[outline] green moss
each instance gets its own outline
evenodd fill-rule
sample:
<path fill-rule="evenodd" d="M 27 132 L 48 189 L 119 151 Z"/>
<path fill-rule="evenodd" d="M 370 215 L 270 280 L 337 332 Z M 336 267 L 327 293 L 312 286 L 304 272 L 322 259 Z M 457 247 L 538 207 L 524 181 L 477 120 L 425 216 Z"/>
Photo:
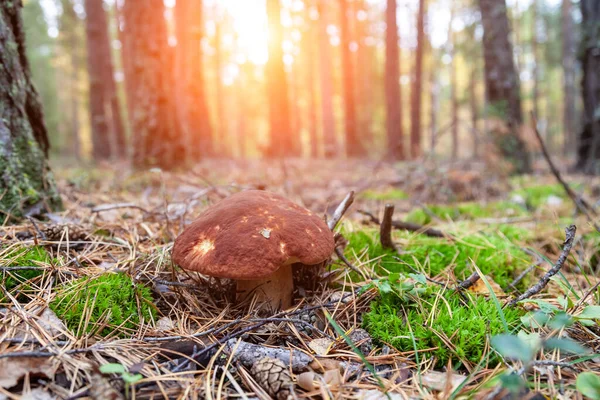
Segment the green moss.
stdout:
<path fill-rule="evenodd" d="M 395 188 L 388 188 L 384 190 L 376 190 L 370 189 L 366 190 L 360 194 L 360 197 L 371 200 L 399 200 L 408 199 L 407 193 L 399 189 Z"/>
<path fill-rule="evenodd" d="M 363 326 L 377 341 L 391 345 L 401 351 L 433 349 L 419 353 L 419 358 L 435 357 L 437 367 L 447 366 L 448 360 L 452 360 L 455 368 L 457 362 L 479 363 L 488 349 L 488 341 L 491 336 L 504 332 L 504 327 L 496 307 L 492 301 L 480 296 L 464 293 L 466 301 L 453 291 L 437 292 L 430 291 L 408 300 L 403 300 L 393 294 L 383 295 L 371 304 L 371 310 L 363 316 Z M 521 312 L 514 308 L 504 308 L 504 315 L 511 330 L 518 326 Z M 489 358 L 492 366 L 500 361 L 498 356 L 493 355 Z"/>
<path fill-rule="evenodd" d="M 22 248 L 3 255 L 1 259 L 6 260 L 8 266 L 14 267 L 21 266 L 42 266 L 52 261 L 50 256 L 42 246 L 34 246 L 29 248 Z M 11 271 L 4 273 L 2 283 L 5 289 L 10 292 L 19 285 L 21 294 L 29 290 L 29 286 L 25 284 L 28 281 L 37 278 L 43 274 L 43 270 L 20 270 L 16 271 Z M 17 299 L 22 300 L 22 296 L 21 296 Z"/>
<path fill-rule="evenodd" d="M 511 196 L 521 196 L 527 204 L 534 208 L 538 208 L 546 203 L 551 196 L 557 197 L 562 199 L 566 199 L 566 194 L 563 187 L 559 184 L 552 185 L 542 185 L 532 186 L 517 190 L 511 192 Z"/>
<path fill-rule="evenodd" d="M 460 236 L 453 240 L 436 238 L 399 232 L 397 237 L 403 237 L 402 250 L 399 254 L 391 250 L 384 250 L 379 242 L 378 234 L 374 232 L 361 231 L 346 233 L 345 237 L 350 241 L 344 254 L 351 259 L 358 257 L 363 261 L 375 260 L 375 270 L 379 275 L 389 272 L 409 273 L 415 270 L 421 271 L 430 276 L 435 276 L 447 269 L 452 269 L 458 280 L 463 280 L 474 271 L 469 261 L 473 260 L 483 273 L 492 277 L 500 286 L 505 287 L 512 281 L 517 274 L 529 265 L 530 257 L 516 245 L 503 235 L 496 232 L 473 234 Z M 516 236 L 520 233 L 507 231 Z"/>
<path fill-rule="evenodd" d="M 134 284 L 127 275 L 108 273 L 95 278 L 85 277 L 69 283 L 57 288 L 55 298 L 50 304 L 50 308 L 63 319 L 68 328 L 78 333 L 93 331 L 103 336 L 108 335 L 117 330 L 120 337 L 128 336 L 138 328 L 141 322 L 155 319 L 156 313 L 152 300 L 150 289 L 138 284 Z"/>
<path fill-rule="evenodd" d="M 434 218 L 441 220 L 471 220 L 480 218 L 503 217 L 511 216 L 512 217 L 526 215 L 526 210 L 518 205 L 511 202 L 503 201 L 486 204 L 472 203 L 465 203 L 453 206 L 443 205 L 433 205 L 427 206 L 427 209 L 417 209 L 408 214 L 406 218 L 407 221 L 423 225 L 431 224 Z"/>

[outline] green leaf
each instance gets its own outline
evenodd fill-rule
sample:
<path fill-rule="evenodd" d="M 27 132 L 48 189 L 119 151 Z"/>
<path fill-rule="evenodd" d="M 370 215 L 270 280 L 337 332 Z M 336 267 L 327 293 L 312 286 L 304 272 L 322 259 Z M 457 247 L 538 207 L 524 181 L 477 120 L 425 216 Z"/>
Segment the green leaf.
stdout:
<path fill-rule="evenodd" d="M 600 306 L 588 306 L 584 308 L 580 314 L 576 316 L 576 318 L 581 319 L 600 319 Z"/>
<path fill-rule="evenodd" d="M 112 373 L 117 374 L 122 374 L 126 372 L 126 371 L 125 367 L 121 364 L 115 363 L 108 363 L 110 364 L 105 364 L 99 367 L 101 373 L 108 374 Z"/>
<path fill-rule="evenodd" d="M 385 294 L 393 292 L 389 281 L 387 280 L 382 280 L 377 283 L 378 290 L 382 293 Z"/>
<path fill-rule="evenodd" d="M 564 338 L 551 338 L 544 341 L 544 348 L 549 349 L 559 349 L 559 350 L 578 355 L 589 354 L 591 351 L 573 340 Z"/>
<path fill-rule="evenodd" d="M 508 390 L 512 393 L 518 393 L 525 387 L 525 383 L 523 379 L 518 375 L 514 373 L 505 373 L 500 376 L 500 380 L 502 387 Z"/>
<path fill-rule="evenodd" d="M 550 319 L 550 315 L 541 311 L 536 311 L 527 314 L 521 318 L 522 324 L 526 327 L 534 327 L 543 326 L 547 324 Z"/>
<path fill-rule="evenodd" d="M 399 281 L 400 277 L 400 273 L 393 273 L 393 272 L 388 275 L 388 281 L 391 282 L 395 283 L 395 282 Z"/>
<path fill-rule="evenodd" d="M 523 302 L 531 303 L 536 304 L 539 306 L 541 312 L 548 314 L 551 314 L 560 311 L 560 309 L 554 305 L 545 301 L 537 299 L 527 299 L 522 301 Z"/>
<path fill-rule="evenodd" d="M 427 283 L 426 278 L 424 274 L 412 274 L 413 273 L 409 274 L 409 276 L 419 283 L 423 285 L 426 285 Z"/>
<path fill-rule="evenodd" d="M 593 400 L 600 400 L 600 377 L 592 372 L 584 372 L 579 374 L 576 381 L 576 387 L 579 392 L 583 395 Z"/>
<path fill-rule="evenodd" d="M 129 384 L 132 384 L 137 382 L 143 378 L 144 377 L 140 374 L 138 374 L 124 373 L 122 376 L 123 381 Z"/>
<path fill-rule="evenodd" d="M 529 343 L 525 340 L 514 335 L 503 334 L 492 337 L 491 342 L 492 345 L 503 357 L 516 360 L 524 361 L 528 361 L 532 359 L 535 353 Z"/>
<path fill-rule="evenodd" d="M 555 317 L 551 318 L 548 322 L 548 326 L 553 329 L 562 329 L 562 328 L 570 326 L 575 322 L 572 316 L 565 312 L 558 312 Z"/>

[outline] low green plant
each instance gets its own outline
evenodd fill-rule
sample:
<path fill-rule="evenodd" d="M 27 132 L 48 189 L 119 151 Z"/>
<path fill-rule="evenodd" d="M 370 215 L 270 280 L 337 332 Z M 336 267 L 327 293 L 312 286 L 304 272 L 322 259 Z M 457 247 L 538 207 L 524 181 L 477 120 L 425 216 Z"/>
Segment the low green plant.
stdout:
<path fill-rule="evenodd" d="M 503 201 L 485 204 L 475 203 L 466 203 L 455 205 L 429 205 L 425 208 L 415 209 L 406 216 L 407 221 L 423 225 L 427 225 L 431 223 L 436 219 L 445 221 L 450 220 L 471 220 L 480 218 L 501 217 L 505 217 L 509 216 L 514 217 L 523 216 L 528 213 L 524 208 L 512 202 Z"/>
<path fill-rule="evenodd" d="M 489 337 L 504 332 L 504 326 L 498 314 L 498 310 L 493 303 L 486 298 L 465 293 L 461 296 L 454 291 L 425 285 L 420 280 L 414 280 L 412 289 L 408 288 L 405 282 L 400 284 L 404 286 L 401 290 L 403 295 L 398 295 L 398 290 L 380 291 L 380 297 L 372 303 L 370 311 L 363 316 L 363 326 L 377 341 L 391 345 L 401 351 L 419 350 L 419 357 L 434 357 L 438 366 L 445 366 L 450 359 L 454 364 L 466 362 L 476 364 L 480 361 L 486 350 Z M 516 328 L 519 324 L 520 311 L 514 308 L 504 310 L 504 316 L 510 329 Z M 493 356 L 489 358 L 492 365 L 500 360 Z M 389 285 L 395 286 L 402 281 L 402 275 L 399 280 Z"/>
<path fill-rule="evenodd" d="M 408 194 L 401 189 L 393 188 L 386 188 L 388 189 L 380 190 L 368 189 L 361 193 L 360 197 L 371 200 L 401 200 L 408 199 Z"/>
<path fill-rule="evenodd" d="M 138 373 L 133 373 L 128 370 L 124 365 L 117 363 L 109 363 L 103 365 L 99 367 L 100 372 L 104 374 L 119 374 L 125 385 L 125 397 L 130 398 L 129 394 L 131 386 L 139 381 L 144 377 Z"/>
<path fill-rule="evenodd" d="M 510 195 L 513 196 L 521 196 L 529 206 L 536 209 L 545 204 L 550 197 L 557 197 L 565 200 L 567 197 L 563 187 L 559 184 L 553 184 L 551 185 L 535 185 L 512 191 Z"/>
<path fill-rule="evenodd" d="M 100 335 L 105 336 L 112 333 L 118 328 L 118 335 L 123 337 L 129 332 L 137 328 L 142 320 L 148 321 L 155 318 L 156 312 L 152 302 L 150 289 L 142 285 L 136 284 L 125 274 L 107 273 L 94 278 L 85 277 L 65 284 L 56 289 L 56 295 L 49 307 L 65 322 L 68 328 L 79 333 L 97 331 Z"/>

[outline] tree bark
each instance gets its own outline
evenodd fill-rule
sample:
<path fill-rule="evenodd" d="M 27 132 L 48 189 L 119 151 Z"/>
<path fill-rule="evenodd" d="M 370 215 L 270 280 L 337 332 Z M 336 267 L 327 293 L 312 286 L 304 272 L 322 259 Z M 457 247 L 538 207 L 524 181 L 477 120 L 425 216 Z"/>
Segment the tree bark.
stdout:
<path fill-rule="evenodd" d="M 95 160 L 105 160 L 111 158 L 111 145 L 108 116 L 108 110 L 106 106 L 108 101 L 106 95 L 108 91 L 106 79 L 106 74 L 104 70 L 105 64 L 105 54 L 102 42 L 104 40 L 108 40 L 102 32 L 106 32 L 106 21 L 101 17 L 104 15 L 103 0 L 85 0 L 86 19 L 87 60 L 89 80 L 89 93 L 90 115 L 93 149 L 93 156 Z"/>
<path fill-rule="evenodd" d="M 342 61 L 342 75 L 343 87 L 346 147 L 346 155 L 349 157 L 364 157 L 365 151 L 357 130 L 356 105 L 354 82 L 354 62 L 351 51 L 351 37 L 349 23 L 350 16 L 348 12 L 348 0 L 339 0 L 340 8 L 340 42 Z"/>
<path fill-rule="evenodd" d="M 588 174 L 600 174 L 600 3 L 596 0 L 580 0 L 582 19 L 582 29 L 580 59 L 583 71 L 583 77 L 581 83 L 584 107 L 583 128 L 580 133 L 577 168 L 581 171 Z"/>
<path fill-rule="evenodd" d="M 530 163 L 529 154 L 520 134 L 520 126 L 523 122 L 521 107 L 519 78 L 513 60 L 513 50 L 509 37 L 510 31 L 505 0 L 479 0 L 483 26 L 484 27 L 483 44 L 485 67 L 486 98 L 489 109 L 487 114 L 501 119 L 506 123 L 509 133 L 503 134 L 492 132 L 493 139 L 504 157 L 511 162 L 515 173 L 524 173 L 530 171 Z"/>
<path fill-rule="evenodd" d="M 58 209 L 62 204 L 47 162 L 47 156 L 49 148 L 48 138 L 39 96 L 31 81 L 30 68 L 26 57 L 24 40 L 25 34 L 21 17 L 22 2 L 18 0 L 4 0 L 0 5 L 0 67 L 3 71 L 0 75 L 0 214 L 3 222 L 37 211 Z"/>
<path fill-rule="evenodd" d="M 531 43 L 533 59 L 533 69 L 532 73 L 533 85 L 533 91 L 532 95 L 533 99 L 533 110 L 534 114 L 538 119 L 540 118 L 539 99 L 540 95 L 539 80 L 539 69 L 540 61 L 538 53 L 538 19 L 539 7 L 538 0 L 534 0 L 531 6 L 532 8 L 532 16 L 533 22 L 531 27 L 532 31 L 531 36 Z"/>
<path fill-rule="evenodd" d="M 574 152 L 576 148 L 577 139 L 575 119 L 575 99 L 576 95 L 575 86 L 575 74 L 576 50 L 575 37 L 573 31 L 574 25 L 571 7 L 571 0 L 563 0 L 562 5 L 562 16 L 561 20 L 563 40 L 562 47 L 563 85 L 563 128 L 564 154 L 568 154 Z"/>
<path fill-rule="evenodd" d="M 154 166 L 166 169 L 172 168 L 185 162 L 184 152 L 175 115 L 173 96 L 172 50 L 167 43 L 167 31 L 164 16 L 164 5 L 162 0 L 147 0 L 143 2 L 137 1 L 126 1 L 123 10 L 125 29 L 123 33 L 125 41 L 125 68 L 128 103 L 130 108 L 130 118 L 132 131 L 133 165 L 138 168 L 144 168 Z"/>
<path fill-rule="evenodd" d="M 267 89 L 269 101 L 270 143 L 267 155 L 272 157 L 297 156 L 293 143 L 290 110 L 290 104 L 288 94 L 288 86 L 283 59 L 283 51 L 282 44 L 283 38 L 281 20 L 281 9 L 280 0 L 267 0 L 267 9 L 269 29 L 269 57 L 266 68 L 267 82 Z"/>
<path fill-rule="evenodd" d="M 333 96 L 333 91 L 332 84 L 333 80 L 331 64 L 331 54 L 332 52 L 327 32 L 328 18 L 328 3 L 324 0 L 318 0 L 319 24 L 319 37 L 318 41 L 319 51 L 319 70 L 321 102 L 321 108 L 322 126 L 324 146 L 324 156 L 327 158 L 334 158 L 338 153 L 338 148 L 336 136 L 336 131 L 332 100 Z"/>
<path fill-rule="evenodd" d="M 373 84 L 378 78 L 373 60 L 376 58 L 376 54 L 372 46 L 368 46 L 367 39 L 371 22 L 368 18 L 369 3 L 365 0 L 354 0 L 357 16 L 355 36 L 358 44 L 356 56 L 357 62 L 357 96 L 360 102 L 358 111 L 359 125 L 359 129 L 364 143 L 372 143 L 373 139 L 372 123 L 377 103 L 373 96 L 376 91 Z M 366 17 L 362 20 L 358 18 L 359 13 L 364 13 Z"/>
<path fill-rule="evenodd" d="M 424 24 L 426 9 L 426 0 L 419 0 L 419 7 L 417 15 L 417 42 L 415 66 L 415 78 L 412 89 L 411 112 L 411 155 L 414 160 L 421 155 L 421 116 L 423 77 L 423 57 L 425 42 Z"/>
<path fill-rule="evenodd" d="M 398 29 L 396 16 L 397 10 L 396 0 L 387 0 L 386 19 L 386 53 L 385 76 L 386 119 L 386 125 L 388 150 L 388 157 L 393 160 L 399 160 L 404 159 L 404 136 L 402 122 L 402 106 L 400 88 L 400 63 Z"/>
<path fill-rule="evenodd" d="M 199 0 L 179 0 L 176 4 L 176 33 L 177 37 L 176 58 L 177 65 L 175 69 L 177 75 L 174 79 L 179 89 L 177 95 L 177 108 L 180 118 L 180 127 L 185 145 L 187 159 L 192 162 L 197 161 L 204 155 L 212 155 L 214 148 L 208 108 L 206 103 L 201 44 L 203 34 L 202 23 L 203 2 Z"/>

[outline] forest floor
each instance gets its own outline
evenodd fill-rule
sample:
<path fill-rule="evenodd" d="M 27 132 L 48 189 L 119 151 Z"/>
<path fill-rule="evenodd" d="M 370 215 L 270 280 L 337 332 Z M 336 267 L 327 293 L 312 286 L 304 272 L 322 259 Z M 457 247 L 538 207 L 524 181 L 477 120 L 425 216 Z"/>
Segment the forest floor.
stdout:
<path fill-rule="evenodd" d="M 600 398 L 599 338 L 600 302 L 598 271 L 600 264 L 600 236 L 590 218 L 578 212 L 573 201 L 541 162 L 534 175 L 505 178 L 475 162 L 449 165 L 420 163 L 394 165 L 372 162 L 290 160 L 284 163 L 207 161 L 186 172 L 131 172 L 125 167 L 55 168 L 65 207 L 64 211 L 0 227 L 0 399 L 25 397 L 38 399 L 203 398 L 351 398 L 355 399 L 462 398 L 500 399 L 521 398 Z M 250 303 L 229 304 L 226 284 L 180 270 L 169 258 L 176 236 L 210 205 L 238 191 L 251 188 L 275 191 L 319 214 L 331 214 L 351 190 L 356 198 L 336 229 L 344 238 L 339 247 L 346 260 L 334 254 L 321 288 L 298 291 L 294 308 L 266 316 Z M 411 222 L 410 230 L 393 229 L 394 250 L 381 246 L 379 221 L 386 203 L 395 205 L 393 221 Z M 569 185 L 592 206 L 600 200 L 600 179 L 564 174 Z M 527 298 L 513 302 L 523 292 Z"/>

